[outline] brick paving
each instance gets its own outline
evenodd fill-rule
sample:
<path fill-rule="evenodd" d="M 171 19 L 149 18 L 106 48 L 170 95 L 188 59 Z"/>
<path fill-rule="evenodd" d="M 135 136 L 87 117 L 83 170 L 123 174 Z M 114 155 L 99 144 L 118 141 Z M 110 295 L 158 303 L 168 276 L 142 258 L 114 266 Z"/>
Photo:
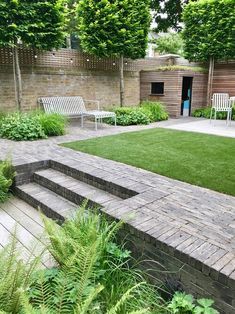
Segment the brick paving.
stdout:
<path fill-rule="evenodd" d="M 137 233 L 139 238 L 146 239 L 154 243 L 154 247 L 158 247 L 159 243 L 171 251 L 171 255 L 189 265 L 193 266 L 192 272 L 198 270 L 202 273 L 206 274 L 226 287 L 230 292 L 224 296 L 223 302 L 228 306 L 226 313 L 234 313 L 235 301 L 235 197 L 230 196 L 161 176 L 141 169 L 72 150 L 57 145 L 61 143 L 130 131 L 156 127 L 153 123 L 151 126 L 117 128 L 106 126 L 96 132 L 93 129 L 93 125 L 89 124 L 86 129 L 72 127 L 69 134 L 61 137 L 33 142 L 22 142 L 18 143 L 6 140 L 0 140 L 0 158 L 4 158 L 9 153 L 12 157 L 13 163 L 17 166 L 42 160 L 51 160 L 69 167 L 75 171 L 84 172 L 103 180 L 134 191 L 136 195 L 123 199 L 114 198 L 102 209 L 109 215 L 115 218 L 124 218 L 133 229 L 131 233 Z M 224 286 L 215 292 L 214 298 L 219 293 L 219 299 L 225 290 Z M 228 296 L 232 295 L 228 302 Z"/>

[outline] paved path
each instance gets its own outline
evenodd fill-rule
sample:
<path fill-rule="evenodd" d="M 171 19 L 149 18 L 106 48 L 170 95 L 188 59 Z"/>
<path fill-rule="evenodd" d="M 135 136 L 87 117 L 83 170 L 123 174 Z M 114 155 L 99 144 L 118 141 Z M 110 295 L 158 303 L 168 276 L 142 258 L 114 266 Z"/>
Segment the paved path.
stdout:
<path fill-rule="evenodd" d="M 178 123 L 173 123 L 169 125 L 163 125 L 162 127 L 178 130 L 195 132 L 209 134 L 227 137 L 230 137 L 235 138 L 235 121 L 231 121 L 231 125 L 226 125 L 226 121 L 222 120 L 218 120 L 214 121 L 213 119 L 211 123 L 210 124 L 210 120 L 206 119 L 200 119 L 196 118 L 191 120 L 187 119 L 184 122 L 183 119 L 178 120 Z"/>

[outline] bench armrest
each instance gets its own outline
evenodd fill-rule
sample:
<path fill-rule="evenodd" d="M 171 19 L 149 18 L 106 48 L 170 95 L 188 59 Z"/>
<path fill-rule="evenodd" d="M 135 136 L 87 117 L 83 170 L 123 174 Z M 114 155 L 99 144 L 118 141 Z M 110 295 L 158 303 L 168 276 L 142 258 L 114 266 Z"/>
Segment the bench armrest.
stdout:
<path fill-rule="evenodd" d="M 100 110 L 100 101 L 96 100 L 84 100 L 84 102 L 89 102 L 98 104 L 97 105 L 97 109 Z"/>

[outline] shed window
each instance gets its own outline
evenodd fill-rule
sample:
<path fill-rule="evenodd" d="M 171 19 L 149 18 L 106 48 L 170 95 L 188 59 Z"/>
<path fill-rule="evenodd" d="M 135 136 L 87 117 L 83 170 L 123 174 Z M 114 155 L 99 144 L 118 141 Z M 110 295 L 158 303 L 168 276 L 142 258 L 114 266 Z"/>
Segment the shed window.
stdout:
<path fill-rule="evenodd" d="M 162 95 L 164 94 L 164 82 L 152 82 L 151 85 L 151 94 L 155 94 Z"/>

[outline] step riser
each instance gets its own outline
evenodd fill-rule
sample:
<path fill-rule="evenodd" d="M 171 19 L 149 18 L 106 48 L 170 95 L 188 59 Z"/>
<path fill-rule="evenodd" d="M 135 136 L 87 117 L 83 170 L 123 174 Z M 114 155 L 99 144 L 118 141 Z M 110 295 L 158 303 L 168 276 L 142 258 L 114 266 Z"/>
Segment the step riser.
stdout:
<path fill-rule="evenodd" d="M 71 177 L 75 179 L 83 182 L 114 195 L 118 197 L 123 199 L 127 199 L 131 197 L 136 196 L 138 193 L 130 189 L 126 188 L 123 187 L 111 182 L 105 181 L 104 179 L 93 176 L 89 174 L 76 169 L 70 167 L 53 160 L 51 160 L 50 163 L 51 168 Z"/>
<path fill-rule="evenodd" d="M 32 163 L 19 165 L 15 166 L 16 174 L 13 184 L 15 186 L 26 184 L 32 181 L 32 177 L 34 172 L 48 168 L 50 163 L 49 160 L 44 160 L 46 161 L 41 161 Z"/>
<path fill-rule="evenodd" d="M 48 217 L 59 222 L 59 223 L 63 223 L 65 219 L 63 216 L 58 213 L 54 211 L 49 207 L 39 201 L 29 194 L 16 187 L 15 187 L 14 191 L 16 195 L 27 203 L 36 208 L 40 209 L 42 213 L 46 215 Z"/>
<path fill-rule="evenodd" d="M 33 181 L 42 186 L 52 191 L 79 206 L 80 206 L 86 202 L 88 207 L 93 208 L 99 208 L 103 207 L 101 205 L 90 200 L 88 200 L 82 196 L 64 187 L 63 187 L 59 184 L 54 182 L 47 178 L 43 177 L 36 173 L 33 176 Z"/>

